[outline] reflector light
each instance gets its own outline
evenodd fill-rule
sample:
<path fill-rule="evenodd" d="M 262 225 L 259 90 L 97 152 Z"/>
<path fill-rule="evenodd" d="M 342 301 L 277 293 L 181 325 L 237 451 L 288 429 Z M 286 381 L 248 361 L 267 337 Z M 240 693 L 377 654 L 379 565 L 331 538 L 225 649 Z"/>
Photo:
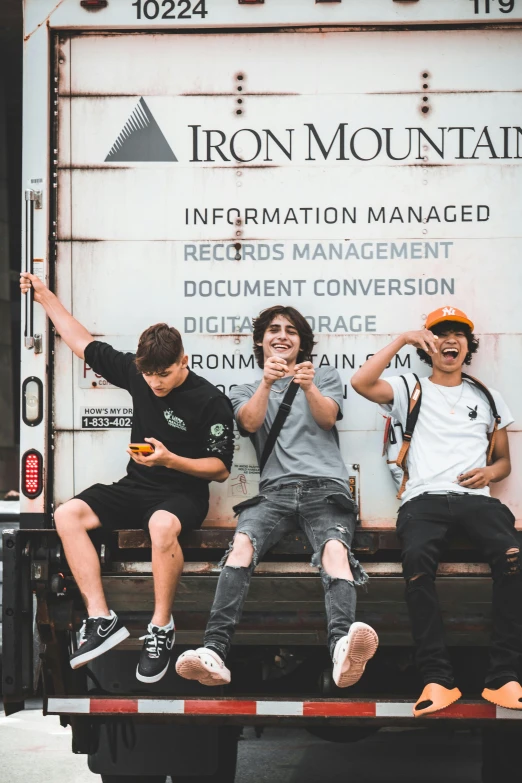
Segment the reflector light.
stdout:
<path fill-rule="evenodd" d="M 40 379 L 36 377 L 30 377 L 24 380 L 22 388 L 22 418 L 25 424 L 29 426 L 36 426 L 42 421 L 43 415 L 43 408 L 42 404 L 43 392 L 43 385 Z"/>
<path fill-rule="evenodd" d="M 40 453 L 34 449 L 26 452 L 22 458 L 22 491 L 25 496 L 29 498 L 36 498 L 41 492 L 43 487 L 42 476 L 42 465 L 43 461 Z"/>
<path fill-rule="evenodd" d="M 108 0 L 81 0 L 80 5 L 88 10 L 96 10 L 108 7 Z"/>

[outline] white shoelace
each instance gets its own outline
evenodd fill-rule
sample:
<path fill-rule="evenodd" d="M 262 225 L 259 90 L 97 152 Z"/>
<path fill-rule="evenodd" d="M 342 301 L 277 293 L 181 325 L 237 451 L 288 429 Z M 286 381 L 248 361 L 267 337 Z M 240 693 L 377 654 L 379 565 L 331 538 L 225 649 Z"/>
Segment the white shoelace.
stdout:
<path fill-rule="evenodd" d="M 80 631 L 79 648 L 87 641 L 87 637 L 92 627 L 92 622 L 93 618 L 88 618 L 83 621 Z M 90 627 L 89 625 L 90 622 Z"/>
<path fill-rule="evenodd" d="M 163 645 L 165 645 L 168 631 L 162 630 L 157 632 L 153 632 L 152 627 L 149 626 L 145 635 L 139 638 L 146 641 L 145 647 L 148 655 L 153 658 L 158 658 L 161 654 Z"/>

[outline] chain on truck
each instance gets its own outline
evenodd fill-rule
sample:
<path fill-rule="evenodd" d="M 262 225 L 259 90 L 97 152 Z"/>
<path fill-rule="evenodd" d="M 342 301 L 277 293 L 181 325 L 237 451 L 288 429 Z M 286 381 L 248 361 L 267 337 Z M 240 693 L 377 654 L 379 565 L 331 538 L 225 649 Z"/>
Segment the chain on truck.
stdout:
<path fill-rule="evenodd" d="M 316 334 L 315 365 L 337 367 L 345 387 L 345 416 L 340 425 L 341 449 L 361 511 L 354 549 L 371 578 L 359 601 L 359 616 L 377 629 L 382 644 L 364 679 L 346 695 L 331 684 L 321 583 L 302 534 L 288 535 L 257 568 L 233 649 L 234 680 L 228 688 L 215 692 L 179 678 L 172 668 L 160 684 L 141 687 L 134 678 L 139 634 L 153 604 L 150 542 L 140 530 L 95 535 L 107 597 L 132 634 L 113 652 L 74 672 L 67 658 L 84 612 L 52 522 L 56 507 L 95 481 L 108 483 L 122 476 L 132 416 L 130 398 L 73 356 L 28 296 L 22 313 L 21 530 L 4 532 L 3 695 L 7 715 L 21 709 L 38 687 L 44 695 L 44 711 L 72 726 L 73 752 L 87 754 L 90 768 L 106 781 L 128 779 L 233 781 L 240 727 L 296 725 L 327 739 L 353 741 L 386 726 L 411 727 L 411 704 L 417 691 L 394 520 L 397 508 L 393 483 L 381 456 L 383 418 L 350 388 L 350 375 L 395 334 L 422 324 L 425 314 L 447 302 L 478 315 L 482 348 L 472 371 L 488 384 L 498 377 L 516 421 L 522 419 L 514 357 L 520 355 L 518 308 L 521 244 L 518 204 L 522 174 L 522 0 L 135 0 L 24 0 L 25 69 L 23 166 L 24 254 L 21 266 L 45 280 L 80 322 L 119 349 L 134 350 L 139 333 L 150 324 L 165 320 L 182 330 L 193 367 L 224 391 L 257 377 L 251 346 L 252 318 L 271 303 L 293 304 L 307 317 Z M 179 651 L 200 643 L 217 581 L 217 565 L 231 540 L 234 504 L 256 494 L 259 472 L 251 443 L 238 436 L 230 480 L 212 486 L 210 513 L 201 530 L 184 535 L 186 565 L 175 606 Z M 438 589 L 454 661 L 466 694 L 478 694 L 490 628 L 490 573 L 466 540 L 455 540 L 439 570 Z M 479 727 L 483 733 L 485 782 L 514 754 L 520 732 L 511 712 L 471 698 L 420 724 L 449 729 Z M 522 527 L 522 494 L 516 478 L 522 461 L 522 440 L 516 424 L 509 431 L 514 472 L 499 488 Z M 420 371 L 415 352 L 404 348 L 387 372 Z"/>

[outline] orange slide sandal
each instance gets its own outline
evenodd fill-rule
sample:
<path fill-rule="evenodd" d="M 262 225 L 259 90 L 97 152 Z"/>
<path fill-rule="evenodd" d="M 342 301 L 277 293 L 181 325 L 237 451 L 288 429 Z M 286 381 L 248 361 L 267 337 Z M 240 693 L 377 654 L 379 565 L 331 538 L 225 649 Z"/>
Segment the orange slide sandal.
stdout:
<path fill-rule="evenodd" d="M 426 714 L 434 713 L 447 707 L 461 698 L 462 694 L 458 688 L 449 689 L 437 683 L 428 683 L 424 688 L 421 695 L 418 700 L 413 709 L 413 713 L 414 717 L 420 717 Z"/>
<path fill-rule="evenodd" d="M 522 686 L 516 681 L 511 681 L 496 690 L 485 688 L 482 693 L 482 697 L 486 700 L 498 706 L 516 710 L 522 710 Z"/>

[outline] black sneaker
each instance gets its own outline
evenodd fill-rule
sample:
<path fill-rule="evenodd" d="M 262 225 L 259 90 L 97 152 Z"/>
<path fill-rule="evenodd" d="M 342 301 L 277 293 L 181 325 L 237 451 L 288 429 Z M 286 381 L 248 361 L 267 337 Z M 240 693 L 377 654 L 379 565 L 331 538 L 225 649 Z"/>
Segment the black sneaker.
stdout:
<path fill-rule="evenodd" d="M 111 609 L 111 618 L 100 617 L 96 618 L 89 617 L 84 621 L 80 631 L 80 639 L 78 649 L 70 658 L 70 664 L 73 669 L 77 669 L 116 646 L 129 636 L 129 631 L 121 623 L 115 613 Z"/>
<path fill-rule="evenodd" d="M 144 636 L 140 637 L 144 642 L 136 672 L 136 676 L 139 681 L 146 683 L 152 683 L 160 681 L 167 671 L 170 663 L 172 649 L 174 644 L 175 634 L 175 628 L 172 622 L 172 628 L 160 628 L 151 624 L 148 625 L 147 632 Z"/>

